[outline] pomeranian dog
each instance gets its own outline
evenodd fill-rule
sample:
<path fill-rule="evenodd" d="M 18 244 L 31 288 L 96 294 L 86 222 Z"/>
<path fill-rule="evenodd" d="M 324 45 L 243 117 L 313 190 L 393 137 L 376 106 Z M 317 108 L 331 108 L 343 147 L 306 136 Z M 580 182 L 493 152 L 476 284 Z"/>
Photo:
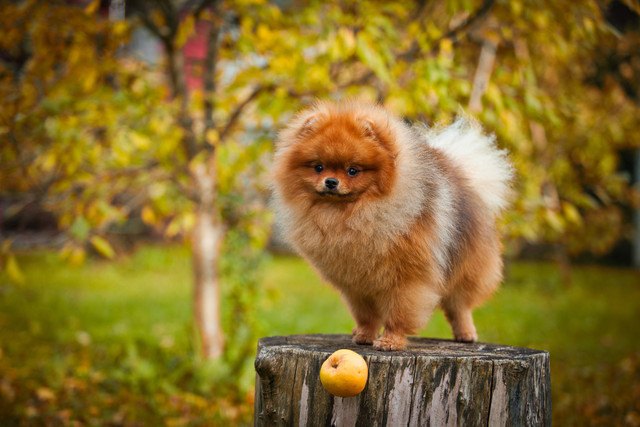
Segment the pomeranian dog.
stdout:
<path fill-rule="evenodd" d="M 505 153 L 494 146 L 494 138 L 484 135 L 477 124 L 461 118 L 447 128 L 410 127 L 381 106 L 352 101 L 320 102 L 296 116 L 279 135 L 274 161 L 274 202 L 280 229 L 288 242 L 340 291 L 356 322 L 352 335 L 354 343 L 371 345 L 380 350 L 400 350 L 406 348 L 407 336 L 425 325 L 437 306 L 443 309 L 457 341 L 473 342 L 478 339 L 471 312 L 495 291 L 502 279 L 501 243 L 496 228 L 496 217 L 507 205 L 512 169 Z"/>

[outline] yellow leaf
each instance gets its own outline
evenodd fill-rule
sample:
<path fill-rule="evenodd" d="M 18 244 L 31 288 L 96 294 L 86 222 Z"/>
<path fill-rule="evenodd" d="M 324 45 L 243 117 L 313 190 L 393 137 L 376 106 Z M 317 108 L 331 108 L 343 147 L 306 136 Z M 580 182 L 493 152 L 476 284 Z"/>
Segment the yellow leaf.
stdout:
<path fill-rule="evenodd" d="M 354 34 L 353 30 L 343 27 L 341 27 L 338 32 L 338 35 L 344 44 L 345 47 L 348 52 L 351 53 L 355 50 L 356 44 L 356 38 Z"/>
<path fill-rule="evenodd" d="M 100 0 L 93 0 L 84 8 L 84 12 L 88 15 L 92 15 L 97 11 L 99 6 L 100 6 Z"/>
<path fill-rule="evenodd" d="M 559 214 L 559 213 L 551 209 L 547 209 L 545 212 L 545 218 L 547 223 L 555 232 L 560 232 L 564 231 L 565 227 L 565 223 L 563 219 Z"/>
<path fill-rule="evenodd" d="M 165 235 L 166 237 L 171 238 L 175 237 L 181 230 L 181 226 L 180 222 L 178 218 L 174 218 L 169 224 L 166 229 L 165 231 Z"/>
<path fill-rule="evenodd" d="M 121 36 L 126 33 L 126 32 L 128 28 L 128 24 L 126 21 L 122 20 L 120 21 L 116 21 L 113 25 L 113 31 L 114 35 L 119 36 Z"/>
<path fill-rule="evenodd" d="M 572 204 L 564 202 L 562 206 L 564 215 L 567 220 L 571 223 L 578 225 L 582 225 L 582 217 L 580 213 L 576 207 Z"/>
<path fill-rule="evenodd" d="M 216 145 L 219 141 L 219 133 L 218 131 L 214 129 L 209 129 L 206 134 L 206 138 L 207 142 L 211 145 Z"/>
<path fill-rule="evenodd" d="M 49 153 L 44 154 L 41 159 L 42 164 L 42 168 L 44 172 L 49 172 L 53 171 L 56 166 L 57 162 L 57 161 L 56 157 L 54 153 L 49 152 Z"/>
<path fill-rule="evenodd" d="M 10 280 L 18 284 L 22 284 L 25 282 L 25 278 L 14 255 L 9 255 L 5 266 L 6 272 Z"/>
<path fill-rule="evenodd" d="M 99 236 L 93 236 L 90 240 L 90 242 L 96 251 L 101 255 L 106 258 L 111 259 L 115 256 L 115 252 L 107 240 Z"/>
<path fill-rule="evenodd" d="M 182 224 L 183 222 L 183 228 L 187 231 L 189 231 L 193 229 L 195 225 L 196 219 L 195 215 L 192 213 L 188 213 L 188 212 L 183 214 L 183 219 Z"/>
<path fill-rule="evenodd" d="M 69 263 L 74 266 L 79 266 L 83 264 L 86 258 L 86 253 L 84 249 L 80 247 L 76 247 L 72 249 L 71 249 L 69 253 L 67 258 Z"/>
<path fill-rule="evenodd" d="M 257 36 L 259 40 L 263 42 L 267 42 L 271 39 L 273 34 L 269 28 L 264 24 L 259 24 L 257 30 Z"/>
<path fill-rule="evenodd" d="M 150 225 L 155 225 L 157 221 L 156 216 L 153 210 L 153 209 L 148 206 L 144 206 L 142 209 L 141 214 L 141 218 L 144 223 Z"/>
<path fill-rule="evenodd" d="M 151 145 L 151 141 L 148 137 L 143 134 L 139 132 L 133 131 L 128 134 L 132 143 L 135 147 L 139 149 L 144 150 L 148 149 Z"/>
<path fill-rule="evenodd" d="M 180 24 L 175 40 L 176 46 L 182 47 L 194 33 L 195 27 L 195 17 L 192 15 L 188 15 Z"/>
<path fill-rule="evenodd" d="M 90 90 L 94 87 L 96 82 L 98 78 L 98 73 L 96 69 L 94 68 L 87 68 L 89 69 L 85 69 L 85 72 L 83 78 L 83 88 L 86 92 Z"/>
<path fill-rule="evenodd" d="M 55 399 L 55 394 L 51 389 L 44 387 L 40 387 L 36 390 L 36 394 L 39 400 L 44 401 L 51 401 Z"/>
<path fill-rule="evenodd" d="M 447 38 L 444 38 L 440 43 L 440 51 L 444 54 L 448 54 L 452 52 L 453 43 L 451 39 Z"/>

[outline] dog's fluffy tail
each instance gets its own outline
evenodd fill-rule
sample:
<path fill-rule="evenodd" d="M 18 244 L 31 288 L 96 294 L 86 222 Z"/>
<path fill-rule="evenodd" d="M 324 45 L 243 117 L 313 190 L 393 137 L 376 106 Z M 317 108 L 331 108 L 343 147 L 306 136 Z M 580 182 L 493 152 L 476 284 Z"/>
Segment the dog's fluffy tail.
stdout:
<path fill-rule="evenodd" d="M 428 144 L 444 153 L 455 165 L 459 166 L 462 172 L 467 178 L 471 186 L 494 214 L 498 214 L 502 210 L 508 206 L 510 197 L 510 184 L 514 173 L 506 151 L 498 149 L 495 144 L 495 137 L 484 134 L 479 124 L 469 118 L 463 117 L 458 119 L 451 125 L 446 127 L 427 129 L 426 136 Z"/>

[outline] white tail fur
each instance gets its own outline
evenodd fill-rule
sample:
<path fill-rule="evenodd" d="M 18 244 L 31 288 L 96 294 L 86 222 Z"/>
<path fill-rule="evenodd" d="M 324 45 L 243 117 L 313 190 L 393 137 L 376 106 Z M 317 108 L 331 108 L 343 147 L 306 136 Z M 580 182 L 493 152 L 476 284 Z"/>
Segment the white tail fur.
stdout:
<path fill-rule="evenodd" d="M 471 186 L 495 215 L 509 204 L 510 182 L 513 176 L 513 169 L 507 157 L 507 151 L 496 148 L 495 137 L 483 134 L 481 127 L 475 121 L 463 117 L 456 120 L 452 125 L 442 128 L 426 129 L 425 136 L 429 145 L 441 151 L 458 166 L 468 179 Z"/>

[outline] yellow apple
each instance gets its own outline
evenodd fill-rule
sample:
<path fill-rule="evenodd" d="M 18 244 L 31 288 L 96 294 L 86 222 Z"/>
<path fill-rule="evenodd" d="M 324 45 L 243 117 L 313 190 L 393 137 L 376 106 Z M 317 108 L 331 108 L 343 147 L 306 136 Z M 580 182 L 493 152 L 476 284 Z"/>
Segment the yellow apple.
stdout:
<path fill-rule="evenodd" d="M 320 379 L 323 386 L 327 391 L 333 395 L 340 397 L 350 397 L 355 396 L 363 390 L 366 384 L 368 376 L 368 368 L 365 359 L 354 351 L 346 349 L 340 349 L 329 356 L 322 365 L 320 371 Z"/>

